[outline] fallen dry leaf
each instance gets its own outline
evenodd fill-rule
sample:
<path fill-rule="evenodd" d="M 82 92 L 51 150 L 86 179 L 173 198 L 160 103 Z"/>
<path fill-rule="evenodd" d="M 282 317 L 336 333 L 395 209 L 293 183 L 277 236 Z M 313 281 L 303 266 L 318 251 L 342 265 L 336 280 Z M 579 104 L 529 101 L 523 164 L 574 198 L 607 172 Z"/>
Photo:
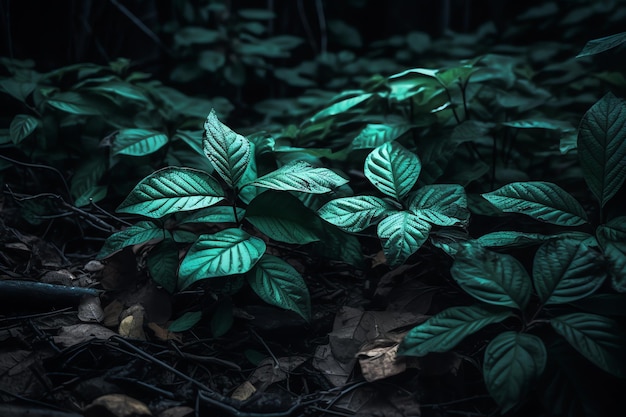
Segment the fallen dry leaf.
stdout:
<path fill-rule="evenodd" d="M 53 337 L 54 342 L 64 347 L 68 347 L 94 339 L 108 340 L 111 337 L 116 335 L 116 333 L 109 329 L 98 324 L 91 324 L 83 323 L 85 324 L 80 324 L 65 326 L 61 327 L 58 334 Z"/>
<path fill-rule="evenodd" d="M 148 407 L 142 402 L 131 397 L 121 394 L 110 394 L 99 397 L 86 407 L 83 411 L 85 417 L 102 417 L 106 416 L 117 417 L 127 417 L 152 416 L 152 414 Z"/>
<path fill-rule="evenodd" d="M 81 321 L 86 322 L 102 322 L 105 316 L 104 312 L 101 306 L 100 298 L 97 296 L 87 296 L 82 298 L 78 307 L 78 317 Z"/>

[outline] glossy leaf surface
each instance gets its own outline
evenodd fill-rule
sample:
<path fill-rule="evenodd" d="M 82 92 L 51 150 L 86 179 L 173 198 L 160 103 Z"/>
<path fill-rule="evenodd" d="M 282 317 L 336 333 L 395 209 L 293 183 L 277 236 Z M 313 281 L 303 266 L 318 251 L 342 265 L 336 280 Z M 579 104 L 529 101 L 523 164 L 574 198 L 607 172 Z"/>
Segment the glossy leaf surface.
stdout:
<path fill-rule="evenodd" d="M 427 241 L 431 225 L 423 218 L 407 211 L 401 211 L 392 214 L 386 217 L 378 224 L 377 231 L 378 236 L 382 241 L 383 249 L 387 263 L 392 266 L 397 266 L 403 263 L 407 258 L 418 250 Z"/>
<path fill-rule="evenodd" d="M 395 210 L 393 206 L 384 200 L 380 198 L 372 196 L 356 196 L 335 199 L 328 202 L 317 211 L 320 217 L 330 223 L 348 232 L 359 232 L 374 224 L 378 223 L 384 216 L 391 214 Z"/>
<path fill-rule="evenodd" d="M 364 170 L 364 174 L 373 185 L 383 193 L 400 201 L 411 189 L 415 185 L 421 169 L 421 164 L 418 157 L 398 143 L 394 142 L 388 142 L 374 149 L 366 158 Z"/>

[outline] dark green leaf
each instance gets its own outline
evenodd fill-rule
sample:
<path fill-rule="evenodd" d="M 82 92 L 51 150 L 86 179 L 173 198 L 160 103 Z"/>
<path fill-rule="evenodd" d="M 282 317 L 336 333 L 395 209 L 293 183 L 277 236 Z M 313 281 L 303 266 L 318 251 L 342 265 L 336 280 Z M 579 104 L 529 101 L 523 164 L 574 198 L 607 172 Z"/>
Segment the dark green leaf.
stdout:
<path fill-rule="evenodd" d="M 368 124 L 352 141 L 352 149 L 366 149 L 375 148 L 385 143 L 395 140 L 409 130 L 410 125 L 406 124 L 394 124 L 390 125 L 386 124 Z"/>
<path fill-rule="evenodd" d="M 145 243 L 154 239 L 163 239 L 169 237 L 169 232 L 148 221 L 141 221 L 134 225 L 129 227 L 122 231 L 115 233 L 108 237 L 98 254 L 97 259 L 103 259 L 128 246 Z"/>
<path fill-rule="evenodd" d="M 12 120 L 9 129 L 11 139 L 14 144 L 18 144 L 24 139 L 34 132 L 39 124 L 39 119 L 29 115 L 21 114 L 17 114 Z"/>
<path fill-rule="evenodd" d="M 228 332 L 232 326 L 234 321 L 233 314 L 233 305 L 230 297 L 225 297 L 219 300 L 211 318 L 210 326 L 213 337 L 217 338 L 222 336 Z"/>
<path fill-rule="evenodd" d="M 626 103 L 608 92 L 603 98 L 591 107 L 584 115 L 580 125 L 577 145 L 579 159 L 585 179 L 589 187 L 600 203 L 602 207 L 612 198 L 622 185 L 626 176 Z"/>
<path fill-rule="evenodd" d="M 626 42 L 626 32 L 623 32 L 589 41 L 588 41 L 580 53 L 575 57 L 578 58 L 593 55 L 603 52 L 621 45 Z"/>
<path fill-rule="evenodd" d="M 184 289 L 199 280 L 246 273 L 253 267 L 265 252 L 266 246 L 263 240 L 252 236 L 240 229 L 229 228 L 213 234 L 207 234 L 201 235 L 188 251 L 180 266 L 179 273 L 179 288 Z"/>
<path fill-rule="evenodd" d="M 606 271 L 598 253 L 589 248 L 584 242 L 571 239 L 554 239 L 541 245 L 535 255 L 533 266 L 533 281 L 540 300 L 543 304 L 555 304 L 571 302 L 585 297 L 596 291 L 606 278 Z"/>
<path fill-rule="evenodd" d="M 309 293 L 305 282 L 298 272 L 288 263 L 277 257 L 265 254 L 248 274 L 248 281 L 255 292 L 266 302 L 272 305 L 295 312 L 308 321 L 311 319 L 311 305 Z"/>
<path fill-rule="evenodd" d="M 502 408 L 502 414 L 507 412 L 522 402 L 541 375 L 546 365 L 547 359 L 547 351 L 541 339 L 533 335 L 508 331 L 499 334 L 490 342 L 486 349 L 483 367 L 483 372 L 486 385 L 490 394 Z"/>
<path fill-rule="evenodd" d="M 175 41 L 178 45 L 183 46 L 195 44 L 211 44 L 219 41 L 221 37 L 219 32 L 215 30 L 212 30 L 201 27 L 187 26 L 175 33 L 174 38 Z"/>
<path fill-rule="evenodd" d="M 498 323 L 513 315 L 511 311 L 485 307 L 478 305 L 471 306 L 458 306 L 449 308 L 431 317 L 425 322 L 415 327 L 407 333 L 398 350 L 398 355 L 411 356 L 423 356 L 432 352 L 446 352 L 451 350 L 466 337 L 493 323 Z"/>
<path fill-rule="evenodd" d="M 481 195 L 497 208 L 505 212 L 521 213 L 540 221 L 565 226 L 574 226 L 586 223 L 587 217 L 583 207 L 571 195 L 555 184 L 548 182 L 516 182 L 504 186 L 497 190 Z"/>
<path fill-rule="evenodd" d="M 174 212 L 193 210 L 207 207 L 222 201 L 224 197 L 224 193 L 218 182 L 205 172 L 187 168 L 171 167 L 166 167 L 154 173 L 140 181 L 116 210 L 119 212 L 139 214 L 147 217 L 158 218 Z"/>
<path fill-rule="evenodd" d="M 104 109 L 101 104 L 93 98 L 77 92 L 71 91 L 53 94 L 55 95 L 47 100 L 47 104 L 55 108 L 67 113 L 81 115 L 100 115 L 104 113 Z"/>
<path fill-rule="evenodd" d="M 169 324 L 168 329 L 171 332 L 182 332 L 188 330 L 192 328 L 199 322 L 202 317 L 202 311 L 196 311 L 194 312 L 188 312 L 183 314 L 183 315 Z"/>
<path fill-rule="evenodd" d="M 540 244 L 542 242 L 551 238 L 553 236 L 534 233 L 529 233 L 514 231 L 497 231 L 479 237 L 476 241 L 479 244 L 484 247 L 504 247 L 509 248 L 518 247 L 522 247 Z"/>
<path fill-rule="evenodd" d="M 475 298 L 490 304 L 523 309 L 527 306 L 532 290 L 531 280 L 523 266 L 519 261 L 510 255 L 502 254 L 487 250 L 478 245 L 467 244 L 461 247 L 458 252 L 450 272 L 455 281 L 467 292 Z"/>
<path fill-rule="evenodd" d="M 168 139 L 167 135 L 157 131 L 146 129 L 136 129 L 122 129 L 116 136 L 112 148 L 112 154 L 117 155 L 121 154 L 125 155 L 138 156 L 148 155 L 158 150 L 168 143 Z"/>
<path fill-rule="evenodd" d="M 179 224 L 200 223 L 236 223 L 244 218 L 245 214 L 245 209 L 238 207 L 234 209 L 232 206 L 213 206 L 190 213 L 180 213 L 179 220 Z"/>
<path fill-rule="evenodd" d="M 588 313 L 572 313 L 552 318 L 550 322 L 555 331 L 566 339 L 576 350 L 601 369 L 620 378 L 626 378 L 626 362 L 624 358 L 624 346 L 626 346 L 626 335 L 618 322 L 606 317 Z"/>
<path fill-rule="evenodd" d="M 269 190 L 254 198 L 247 207 L 246 214 L 246 219 L 265 235 L 277 241 L 294 244 L 304 244 L 320 240 L 317 234 L 319 227 L 319 221 L 314 212 L 306 207 L 298 198 L 286 192 Z"/>
<path fill-rule="evenodd" d="M 174 241 L 168 239 L 159 243 L 149 251 L 147 258 L 147 267 L 154 282 L 166 289 L 171 295 L 176 291 L 177 279 L 177 273 L 179 262 L 178 251 L 178 247 Z"/>

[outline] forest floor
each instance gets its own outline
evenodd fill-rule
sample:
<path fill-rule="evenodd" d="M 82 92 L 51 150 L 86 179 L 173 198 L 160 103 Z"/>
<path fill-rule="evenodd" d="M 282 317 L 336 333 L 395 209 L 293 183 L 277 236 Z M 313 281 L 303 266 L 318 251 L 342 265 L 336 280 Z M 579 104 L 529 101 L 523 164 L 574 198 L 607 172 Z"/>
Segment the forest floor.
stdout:
<path fill-rule="evenodd" d="M 214 415 L 243 417 L 284 416 L 372 416 L 399 417 L 437 415 L 488 415 L 497 408 L 486 392 L 475 363 L 454 353 L 430 355 L 425 358 L 397 357 L 395 353 L 404 333 L 460 295 L 443 291 L 442 278 L 424 259 L 443 255 L 430 252 L 397 269 L 387 267 L 376 243 L 372 241 L 362 269 L 314 257 L 299 248 L 274 248 L 305 277 L 312 297 L 312 321 L 306 322 L 294 313 L 267 305 L 244 287 L 228 305 L 233 314 L 225 314 L 201 285 L 174 295 L 155 285 L 146 272 L 141 247 L 129 248 L 101 261 L 96 259 L 102 239 L 89 238 L 90 230 L 77 227 L 82 217 L 52 221 L 42 230 L 16 220 L 16 207 L 3 207 L 0 228 L 0 416 L 153 416 L 174 417 Z M 172 320 L 191 310 L 202 311 L 203 319 L 189 330 L 174 332 L 167 329 Z"/>

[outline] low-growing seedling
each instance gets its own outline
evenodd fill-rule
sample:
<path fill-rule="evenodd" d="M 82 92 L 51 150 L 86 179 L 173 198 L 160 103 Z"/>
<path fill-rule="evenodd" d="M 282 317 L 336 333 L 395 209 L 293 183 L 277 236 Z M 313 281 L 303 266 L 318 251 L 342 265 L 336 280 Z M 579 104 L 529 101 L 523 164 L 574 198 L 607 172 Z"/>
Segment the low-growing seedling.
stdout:
<path fill-rule="evenodd" d="M 305 281 L 292 265 L 267 251 L 269 242 L 276 241 L 291 244 L 305 244 L 319 241 L 328 233 L 334 233 L 295 195 L 329 193 L 349 181 L 330 169 L 314 166 L 302 160 L 288 163 L 263 175 L 258 175 L 254 142 L 230 129 L 219 121 L 215 112 L 211 111 L 205 122 L 202 146 L 207 160 L 207 169 L 218 173 L 218 179 L 207 171 L 183 167 L 168 167 L 157 171 L 140 181 L 118 208 L 118 212 L 136 214 L 149 218 L 109 237 L 99 255 L 102 259 L 125 247 L 150 242 L 147 263 L 152 278 L 170 292 L 184 290 L 201 280 L 229 277 L 222 291 L 233 294 L 247 281 L 253 290 L 266 302 L 295 312 L 308 321 L 311 313 L 310 299 Z M 179 266 L 179 249 L 185 251 Z"/>

